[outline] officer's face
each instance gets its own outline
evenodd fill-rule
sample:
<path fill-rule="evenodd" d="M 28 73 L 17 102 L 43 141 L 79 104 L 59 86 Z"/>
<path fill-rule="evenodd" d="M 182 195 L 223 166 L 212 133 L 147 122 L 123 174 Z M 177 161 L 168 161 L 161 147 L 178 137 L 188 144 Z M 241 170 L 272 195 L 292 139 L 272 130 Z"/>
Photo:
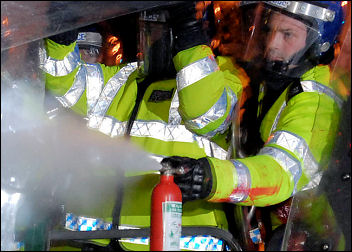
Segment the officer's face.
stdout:
<path fill-rule="evenodd" d="M 279 13 L 274 13 L 271 17 L 268 24 L 268 33 L 266 39 L 266 49 L 265 56 L 267 60 L 272 61 L 287 61 L 296 53 L 300 50 L 304 48 L 306 44 L 307 30 L 305 24 L 295 19 Z"/>
<path fill-rule="evenodd" d="M 79 49 L 79 51 L 81 55 L 81 59 L 87 63 L 92 64 L 97 63 L 99 60 L 99 54 L 95 52 L 93 53 L 88 49 Z"/>

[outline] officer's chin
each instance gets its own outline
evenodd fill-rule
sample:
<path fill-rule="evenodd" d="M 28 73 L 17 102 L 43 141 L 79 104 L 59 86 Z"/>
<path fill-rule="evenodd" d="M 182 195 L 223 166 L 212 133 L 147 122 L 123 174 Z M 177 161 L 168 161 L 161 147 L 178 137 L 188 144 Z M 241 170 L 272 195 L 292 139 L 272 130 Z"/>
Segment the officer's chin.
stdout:
<path fill-rule="evenodd" d="M 86 63 L 91 64 L 93 64 L 97 62 L 97 57 L 88 57 L 82 56 L 82 60 Z"/>

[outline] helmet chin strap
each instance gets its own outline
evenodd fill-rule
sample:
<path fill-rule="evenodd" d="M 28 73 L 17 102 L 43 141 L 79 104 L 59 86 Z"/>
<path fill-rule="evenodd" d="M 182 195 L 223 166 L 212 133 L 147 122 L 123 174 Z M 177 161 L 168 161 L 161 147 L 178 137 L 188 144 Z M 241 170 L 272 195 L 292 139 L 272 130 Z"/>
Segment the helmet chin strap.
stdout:
<path fill-rule="evenodd" d="M 286 75 L 286 73 L 289 68 L 289 65 L 292 63 L 289 61 L 266 61 L 265 67 L 266 71 L 278 73 L 276 74 L 281 75 Z"/>
<path fill-rule="evenodd" d="M 281 89 L 283 85 L 288 85 L 287 82 L 291 82 L 293 79 L 300 78 L 304 73 L 310 69 L 315 65 L 311 58 L 311 50 L 315 50 L 312 45 L 308 50 L 302 49 L 296 53 L 287 61 L 265 61 L 265 79 L 269 87 L 272 86 L 272 89 L 276 90 Z"/>

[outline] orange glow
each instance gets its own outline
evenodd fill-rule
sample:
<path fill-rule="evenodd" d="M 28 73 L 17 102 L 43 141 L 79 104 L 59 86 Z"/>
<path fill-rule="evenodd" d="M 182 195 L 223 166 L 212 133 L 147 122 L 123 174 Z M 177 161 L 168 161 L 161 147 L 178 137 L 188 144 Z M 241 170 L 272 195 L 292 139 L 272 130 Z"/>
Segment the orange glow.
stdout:
<path fill-rule="evenodd" d="M 108 48 L 109 46 L 109 54 L 113 61 L 115 65 L 117 65 L 121 63 L 121 60 L 123 56 L 122 49 L 122 45 L 118 37 L 110 35 L 107 41 L 109 43 Z"/>
<path fill-rule="evenodd" d="M 216 7 L 214 11 L 215 15 L 217 15 L 220 11 L 220 7 Z"/>
<path fill-rule="evenodd" d="M 212 1 L 199 1 L 198 3 L 197 1 L 195 8 L 197 12 L 196 13 L 196 19 L 201 19 L 203 16 L 203 12 L 206 8 L 211 2 Z"/>
<path fill-rule="evenodd" d="M 112 44 L 116 44 L 116 41 L 119 39 L 117 37 L 113 36 L 109 38 L 108 41 L 108 42 Z"/>
<path fill-rule="evenodd" d="M 8 17 L 7 16 L 3 19 L 2 23 L 3 25 L 8 26 Z"/>
<path fill-rule="evenodd" d="M 342 7 L 348 4 L 348 1 L 342 1 L 341 5 Z"/>
<path fill-rule="evenodd" d="M 219 46 L 220 42 L 220 40 L 215 39 L 211 41 L 211 48 L 215 49 L 216 48 Z"/>
<path fill-rule="evenodd" d="M 6 32 L 5 30 L 4 37 L 5 37 L 9 36 L 11 33 L 10 29 L 9 31 L 8 29 Z"/>
<path fill-rule="evenodd" d="M 342 95 L 340 96 L 346 97 L 350 96 L 350 90 L 348 90 L 348 89 L 342 81 L 339 81 L 338 83 L 338 87 L 339 93 Z"/>
<path fill-rule="evenodd" d="M 339 55 L 341 51 L 341 48 L 340 43 L 336 43 L 335 45 L 334 43 L 334 50 L 335 48 L 334 53 L 334 58 L 337 58 Z"/>
<path fill-rule="evenodd" d="M 116 64 L 119 64 L 122 57 L 122 54 L 118 54 L 116 57 Z"/>
<path fill-rule="evenodd" d="M 143 53 L 142 52 L 138 52 L 136 56 L 137 56 L 138 59 L 143 59 Z"/>
<path fill-rule="evenodd" d="M 112 52 L 114 54 L 115 54 L 119 51 L 120 47 L 120 43 L 118 43 L 113 47 Z"/>

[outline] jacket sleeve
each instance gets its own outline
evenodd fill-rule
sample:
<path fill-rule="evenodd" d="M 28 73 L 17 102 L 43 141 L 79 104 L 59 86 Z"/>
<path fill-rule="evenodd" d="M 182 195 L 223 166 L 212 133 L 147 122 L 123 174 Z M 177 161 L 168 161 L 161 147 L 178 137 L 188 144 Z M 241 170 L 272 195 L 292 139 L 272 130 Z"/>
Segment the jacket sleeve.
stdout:
<path fill-rule="evenodd" d="M 211 49 L 205 45 L 199 45 L 179 52 L 174 58 L 174 63 L 177 73 L 177 89 L 179 96 L 179 112 L 187 129 L 197 134 L 211 138 L 220 133 L 224 133 L 229 127 L 231 120 L 231 116 L 235 106 L 241 94 L 242 88 L 241 81 L 230 69 L 226 69 L 226 64 L 220 64 L 218 60 L 214 56 Z"/>
<path fill-rule="evenodd" d="M 125 88 L 125 84 L 129 75 L 136 69 L 136 65 L 130 64 L 119 66 L 106 66 L 102 64 L 87 64 L 80 59 L 79 49 L 75 42 L 68 45 L 59 44 L 49 39 L 45 39 L 45 49 L 42 53 L 40 67 L 45 72 L 46 82 L 46 88 L 51 91 L 64 107 L 70 108 L 76 112 L 91 119 L 88 124 L 96 129 L 102 116 L 111 114 L 121 121 L 126 120 L 129 112 L 117 113 L 111 109 L 116 109 Z M 129 104 L 128 108 L 132 107 Z"/>
<path fill-rule="evenodd" d="M 329 160 L 340 120 L 340 106 L 329 87 L 315 82 L 317 86 L 309 90 L 304 87 L 305 91 L 295 96 L 289 101 L 279 117 L 276 128 L 268 137 L 264 146 L 257 155 L 240 159 L 226 160 L 220 160 L 213 158 L 208 158 L 212 166 L 212 171 L 214 178 L 214 184 L 212 192 L 208 200 L 215 202 L 231 202 L 243 205 L 267 206 L 282 202 L 299 191 L 314 188 L 319 184 L 324 169 Z"/>

